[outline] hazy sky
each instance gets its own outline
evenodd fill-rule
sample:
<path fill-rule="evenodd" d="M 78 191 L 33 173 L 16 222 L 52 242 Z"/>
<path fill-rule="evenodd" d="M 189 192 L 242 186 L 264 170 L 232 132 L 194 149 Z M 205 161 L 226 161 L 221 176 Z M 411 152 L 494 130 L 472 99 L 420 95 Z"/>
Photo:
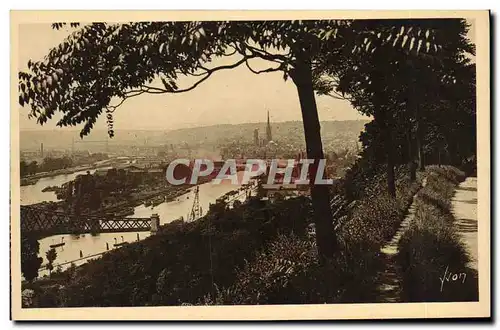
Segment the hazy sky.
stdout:
<path fill-rule="evenodd" d="M 279 72 L 256 75 L 251 72 L 244 65 L 235 69 L 217 72 L 205 82 L 190 92 L 172 95 L 168 94 L 158 95 L 145 94 L 129 99 L 115 111 L 115 129 L 171 129 L 218 124 L 253 122 L 261 122 L 266 120 L 267 111 L 270 111 L 272 121 L 302 120 L 297 92 L 294 84 L 290 81 L 285 82 Z M 52 30 L 49 24 L 20 25 L 19 34 L 19 69 L 25 70 L 28 60 L 42 60 L 51 48 L 59 44 L 72 30 Z M 366 118 L 353 109 L 347 101 L 340 101 L 327 96 L 317 97 L 320 120 L 349 120 Z M 42 127 L 37 124 L 35 120 L 29 120 L 27 116 L 29 109 L 20 108 L 20 129 L 56 129 L 56 120 L 50 121 Z M 96 128 L 106 129 L 104 117 L 99 119 Z M 253 62 L 255 67 L 264 68 L 261 63 Z"/>

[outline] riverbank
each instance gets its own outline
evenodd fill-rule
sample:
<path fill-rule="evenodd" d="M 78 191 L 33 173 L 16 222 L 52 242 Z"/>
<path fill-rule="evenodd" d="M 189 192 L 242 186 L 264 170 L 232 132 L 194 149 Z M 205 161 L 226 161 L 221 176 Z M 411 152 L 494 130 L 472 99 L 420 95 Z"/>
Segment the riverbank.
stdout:
<path fill-rule="evenodd" d="M 22 186 L 34 185 L 39 179 L 61 175 L 65 175 L 72 174 L 76 172 L 88 170 L 92 170 L 100 168 L 110 166 L 108 165 L 97 166 L 93 165 L 84 165 L 82 166 L 74 167 L 70 168 L 62 169 L 49 172 L 43 172 L 28 176 L 22 177 L 20 183 L 21 187 Z"/>

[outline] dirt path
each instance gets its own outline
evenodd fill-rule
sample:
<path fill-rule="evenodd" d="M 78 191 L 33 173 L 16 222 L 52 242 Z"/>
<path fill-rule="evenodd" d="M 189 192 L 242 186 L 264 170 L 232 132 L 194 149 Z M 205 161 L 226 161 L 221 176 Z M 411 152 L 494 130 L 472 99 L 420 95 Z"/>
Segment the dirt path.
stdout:
<path fill-rule="evenodd" d="M 398 230 L 392 238 L 386 245 L 382 247 L 380 253 L 383 260 L 384 269 L 378 273 L 378 285 L 376 289 L 376 302 L 386 302 L 393 303 L 400 302 L 400 292 L 401 288 L 400 283 L 401 282 L 399 270 L 395 258 L 398 252 L 398 245 L 401 238 L 404 233 L 408 228 L 415 216 L 416 206 L 416 193 L 408 210 L 408 213 L 403 221 L 402 221 Z M 426 186 L 426 178 L 424 178 L 422 182 L 422 187 Z"/>
<path fill-rule="evenodd" d="M 477 271 L 478 269 L 478 241 L 477 232 L 478 228 L 477 209 L 477 178 L 473 177 L 469 177 L 458 186 L 452 199 L 452 213 L 456 220 L 455 225 L 460 238 L 467 250 L 471 259 L 470 263 L 466 266 Z"/>

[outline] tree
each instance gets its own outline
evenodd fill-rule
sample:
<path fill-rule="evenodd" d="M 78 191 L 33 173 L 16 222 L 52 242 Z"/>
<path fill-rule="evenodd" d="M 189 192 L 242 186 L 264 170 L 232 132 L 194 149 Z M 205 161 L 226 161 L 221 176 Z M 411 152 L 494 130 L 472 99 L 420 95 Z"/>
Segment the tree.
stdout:
<path fill-rule="evenodd" d="M 48 260 L 47 267 L 48 271 L 49 269 L 49 274 L 50 276 L 51 272 L 53 269 L 54 268 L 53 263 L 55 260 L 57 256 L 57 253 L 55 249 L 53 248 L 50 249 L 50 250 L 46 252 L 47 262 Z"/>
<path fill-rule="evenodd" d="M 371 134 L 371 141 L 380 140 L 374 144 L 383 148 L 371 151 L 372 155 L 383 149 L 387 166 L 388 192 L 395 197 L 394 169 L 396 145 L 406 146 L 407 160 L 410 164 L 411 178 L 415 179 L 414 154 L 418 156 L 420 170 L 425 169 L 425 153 L 427 130 L 431 116 L 430 111 L 442 113 L 441 118 L 448 120 L 455 111 L 447 112 L 441 107 L 435 107 L 444 99 L 464 94 L 457 87 L 445 94 L 442 90 L 444 82 L 463 78 L 468 83 L 475 80 L 460 74 L 459 67 L 469 66 L 469 61 L 466 54 L 474 55 L 475 51 L 474 47 L 466 37 L 468 28 L 466 20 L 454 19 L 439 19 L 420 22 L 418 34 L 433 31 L 438 43 L 434 45 L 403 36 L 403 44 L 409 45 L 410 52 L 400 52 L 389 46 L 380 43 L 380 39 L 374 40 L 374 46 L 380 51 L 369 53 L 355 53 L 343 62 L 330 61 L 326 72 L 335 79 L 323 83 L 323 93 L 349 100 L 353 106 L 361 112 L 374 117 L 374 123 L 377 127 Z M 413 51 L 417 53 L 432 47 L 441 48 L 439 56 L 430 56 L 426 53 L 419 56 L 412 56 Z M 390 27 L 395 24 L 389 20 L 379 24 Z M 414 29 L 415 26 L 401 26 L 402 30 Z M 444 125 L 440 125 L 442 130 L 450 130 Z"/>
<path fill-rule="evenodd" d="M 387 37 L 395 37 L 397 42 L 391 43 L 400 50 L 408 51 L 402 37 L 425 42 L 435 47 L 427 48 L 428 52 L 437 52 L 433 33 L 422 33 L 421 29 L 400 29 L 402 25 L 419 26 L 422 21 L 392 20 L 392 25 L 386 24 L 379 28 L 376 21 L 325 20 L 321 21 L 305 21 L 235 21 L 213 22 L 140 22 L 124 24 L 93 23 L 79 29 L 51 51 L 43 62 L 28 62 L 29 72 L 20 72 L 19 101 L 22 106 L 26 104 L 32 108 L 30 114 L 42 125 L 58 111 L 64 115 L 57 124 L 62 127 L 83 124 L 81 136 L 88 134 L 95 124 L 97 117 L 105 112 L 109 135 L 113 136 L 113 113 L 127 99 L 144 94 L 182 93 L 192 90 L 218 72 L 244 65 L 255 74 L 280 71 L 286 81 L 290 77 L 296 86 L 301 107 L 308 158 L 316 160 L 311 169 L 311 175 L 324 156 L 314 91 L 323 87 L 317 73 L 323 72 L 330 61 L 342 61 L 354 51 L 373 52 L 377 49 L 369 45 L 376 40 L 381 44 L 388 44 Z M 335 250 L 336 241 L 333 235 L 333 222 L 327 186 L 311 184 L 311 192 L 317 232 L 317 244 L 320 256 L 326 258 L 332 257 Z M 176 79 L 183 74 L 197 79 L 192 85 L 182 88 L 177 85 Z M 232 58 L 235 62 L 227 65 L 209 66 L 216 57 Z M 261 70 L 254 69 L 251 62 L 256 59 L 267 61 L 271 67 Z M 62 27 L 64 23 L 55 23 L 54 28 Z"/>
<path fill-rule="evenodd" d="M 42 257 L 38 257 L 39 249 L 39 243 L 36 237 L 31 235 L 27 235 L 22 238 L 21 243 L 21 271 L 25 279 L 30 282 L 38 276 L 38 271 L 43 261 Z"/>

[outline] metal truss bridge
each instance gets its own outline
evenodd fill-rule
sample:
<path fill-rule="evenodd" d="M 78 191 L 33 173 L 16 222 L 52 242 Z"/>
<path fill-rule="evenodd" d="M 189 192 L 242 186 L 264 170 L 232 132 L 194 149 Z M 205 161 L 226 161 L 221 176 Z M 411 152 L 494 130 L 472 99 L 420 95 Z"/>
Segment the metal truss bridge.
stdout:
<path fill-rule="evenodd" d="M 133 232 L 140 231 L 151 231 L 151 218 L 140 218 L 110 217 L 95 215 L 77 215 L 54 211 L 49 211 L 38 207 L 30 206 L 21 206 L 20 219 L 21 227 L 21 231 L 26 233 L 28 232 L 40 235 L 74 234 L 87 233 Z"/>

